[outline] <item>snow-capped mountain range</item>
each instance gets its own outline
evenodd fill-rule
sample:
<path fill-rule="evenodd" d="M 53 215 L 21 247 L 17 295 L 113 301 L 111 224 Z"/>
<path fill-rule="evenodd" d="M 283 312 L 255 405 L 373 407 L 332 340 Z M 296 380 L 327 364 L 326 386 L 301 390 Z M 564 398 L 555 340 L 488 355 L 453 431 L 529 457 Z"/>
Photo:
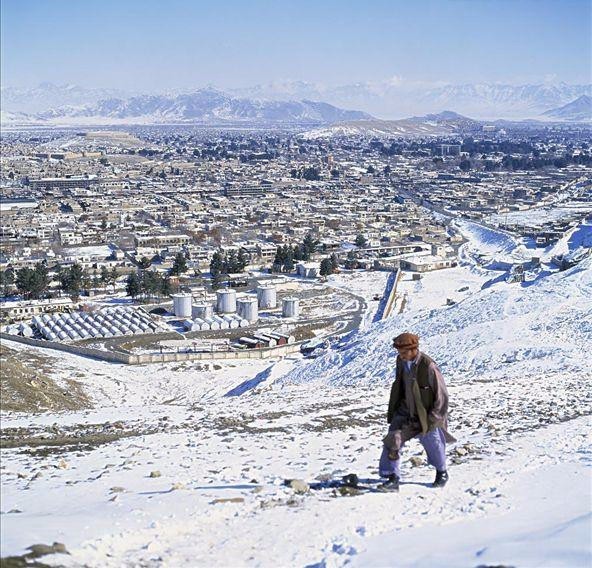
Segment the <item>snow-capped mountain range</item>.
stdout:
<path fill-rule="evenodd" d="M 101 89 L 85 88 L 74 84 L 58 85 L 49 82 L 44 82 L 32 88 L 2 87 L 0 91 L 3 112 L 22 113 L 33 115 L 54 108 L 66 106 L 80 106 L 92 104 L 104 99 L 117 97 L 124 98 L 134 95 L 131 93 L 116 89 Z"/>
<path fill-rule="evenodd" d="M 192 123 L 219 124 L 239 122 L 254 123 L 274 123 L 307 124 L 332 123 L 338 121 L 368 119 L 372 118 L 369 114 L 359 111 L 342 109 L 326 103 L 308 100 L 294 101 L 265 101 L 234 97 L 213 88 L 206 88 L 188 94 L 168 95 L 143 95 L 126 98 L 108 98 L 84 105 L 66 105 L 40 112 L 34 116 L 34 120 L 55 123 L 74 123 L 78 124 L 91 123 Z M 22 119 L 23 115 L 17 115 L 16 119 Z"/>
<path fill-rule="evenodd" d="M 389 80 L 380 82 L 369 82 L 330 87 L 304 82 L 287 82 L 273 83 L 232 91 L 242 96 L 254 96 L 271 99 L 290 97 L 295 98 L 303 97 L 324 100 L 332 104 L 362 109 L 380 118 L 395 119 L 418 114 L 434 113 L 449 108 L 463 114 L 483 119 L 494 119 L 498 118 L 515 119 L 537 118 L 544 112 L 568 103 L 583 95 L 592 95 L 592 84 L 572 85 L 561 82 L 556 84 L 532 84 L 518 85 L 491 83 L 431 85 L 401 80 Z"/>
<path fill-rule="evenodd" d="M 477 119 L 531 119 L 577 121 L 591 120 L 586 101 L 592 96 L 592 85 L 547 84 L 517 85 L 487 83 L 437 86 L 397 80 L 390 80 L 329 87 L 313 83 L 290 81 L 224 91 L 211 87 L 186 92 L 172 91 L 165 94 L 126 93 L 122 91 L 101 89 L 87 89 L 73 85 L 58 86 L 50 83 L 43 83 L 32 89 L 2 88 L 2 123 L 59 123 L 94 124 L 124 122 L 143 123 L 182 122 L 217 124 L 232 122 L 309 124 L 361 120 L 377 117 L 389 120 L 440 112 L 446 108 Z M 556 110 L 571 103 L 577 104 L 564 111 Z"/>

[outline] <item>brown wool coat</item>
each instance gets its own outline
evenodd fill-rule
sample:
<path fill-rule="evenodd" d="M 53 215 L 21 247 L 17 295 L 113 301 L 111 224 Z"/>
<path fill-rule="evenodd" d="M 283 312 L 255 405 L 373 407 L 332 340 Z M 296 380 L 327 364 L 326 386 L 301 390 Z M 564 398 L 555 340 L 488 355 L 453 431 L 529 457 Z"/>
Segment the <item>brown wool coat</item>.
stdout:
<path fill-rule="evenodd" d="M 402 403 L 405 399 L 405 390 L 403 378 L 403 362 L 398 356 L 396 363 L 396 375 L 391 390 L 388 407 L 387 418 L 389 425 L 389 432 L 384 440 L 385 445 L 395 454 L 404 443 L 420 434 L 424 434 L 436 428 L 441 428 L 448 444 L 457 440 L 448 432 L 448 394 L 442 374 L 434 361 L 421 351 L 413 362 L 411 373 L 416 378 L 416 382 L 419 389 L 417 396 L 419 400 L 415 400 L 416 416 L 410 416 L 407 405 Z"/>

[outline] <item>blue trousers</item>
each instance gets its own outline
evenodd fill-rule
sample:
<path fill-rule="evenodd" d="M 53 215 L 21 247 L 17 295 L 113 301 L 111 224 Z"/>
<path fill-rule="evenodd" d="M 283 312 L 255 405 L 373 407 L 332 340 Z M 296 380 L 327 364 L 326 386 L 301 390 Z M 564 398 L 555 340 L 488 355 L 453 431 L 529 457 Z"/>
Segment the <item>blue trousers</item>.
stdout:
<path fill-rule="evenodd" d="M 446 471 L 446 443 L 444 434 L 440 428 L 436 428 L 424 435 L 419 435 L 416 437 L 420 442 L 426 451 L 428 462 L 431 466 L 435 467 L 437 471 Z M 400 458 L 396 460 L 392 460 L 388 458 L 389 451 L 387 447 L 383 446 L 379 464 L 379 475 L 382 477 L 387 477 L 394 474 L 400 477 Z"/>

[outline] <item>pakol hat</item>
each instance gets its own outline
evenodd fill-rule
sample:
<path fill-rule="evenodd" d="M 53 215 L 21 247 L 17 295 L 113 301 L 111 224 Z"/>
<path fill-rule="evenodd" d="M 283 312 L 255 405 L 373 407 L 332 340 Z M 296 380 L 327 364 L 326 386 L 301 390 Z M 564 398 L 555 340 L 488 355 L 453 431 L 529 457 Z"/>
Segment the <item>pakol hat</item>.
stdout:
<path fill-rule="evenodd" d="M 417 335 L 410 333 L 406 332 L 401 334 L 394 338 L 393 342 L 393 346 L 399 349 L 414 349 L 418 348 L 419 344 L 419 338 Z"/>

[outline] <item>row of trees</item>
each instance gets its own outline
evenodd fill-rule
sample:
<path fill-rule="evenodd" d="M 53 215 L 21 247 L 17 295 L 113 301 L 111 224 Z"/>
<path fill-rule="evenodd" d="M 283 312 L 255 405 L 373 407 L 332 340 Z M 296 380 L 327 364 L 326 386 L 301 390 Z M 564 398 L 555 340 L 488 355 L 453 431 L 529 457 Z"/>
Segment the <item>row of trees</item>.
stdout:
<path fill-rule="evenodd" d="M 286 244 L 277 248 L 275 257 L 272 266 L 272 272 L 291 272 L 294 268 L 295 262 L 302 261 L 308 261 L 319 245 L 319 241 L 314 239 L 311 233 L 308 233 L 301 244 L 296 244 L 292 246 Z"/>
<path fill-rule="evenodd" d="M 188 255 L 182 252 L 178 252 L 175 257 L 173 264 L 169 272 L 170 275 L 175 275 L 177 276 L 187 271 L 188 269 L 187 263 Z M 144 256 L 137 262 L 138 266 L 141 270 L 146 270 L 151 266 L 153 261 L 157 261 L 161 258 L 157 254 L 152 260 L 145 256 Z"/>
<path fill-rule="evenodd" d="M 483 156 L 479 159 L 462 159 L 459 164 L 460 169 L 465 172 L 472 170 L 499 171 L 497 170 L 519 171 L 529 171 L 541 169 L 547 167 L 564 168 L 571 164 L 592 166 L 592 156 L 585 154 L 572 155 L 566 154 L 558 157 L 544 157 L 518 156 L 504 155 L 501 161 L 495 161 Z"/>
<path fill-rule="evenodd" d="M 309 232 L 306 236 L 302 244 L 293 246 L 285 245 L 278 247 L 275 256 L 272 267 L 272 272 L 283 272 L 288 273 L 295 269 L 295 261 L 306 261 L 310 260 L 312 253 L 316 251 L 320 242 L 315 240 Z M 333 254 L 321 262 L 320 275 L 325 275 L 332 274 L 338 267 L 337 255 Z M 353 250 L 348 253 L 348 260 L 346 263 L 346 268 L 356 268 L 358 263 L 356 254 Z M 355 240 L 356 247 L 363 248 L 367 246 L 368 242 L 364 235 L 358 234 Z M 329 262 L 324 262 L 328 260 L 331 261 L 332 271 L 329 271 Z"/>
<path fill-rule="evenodd" d="M 47 266 L 40 262 L 32 269 L 27 267 L 17 270 L 14 282 L 18 291 L 27 299 L 37 299 L 42 297 L 47 291 L 51 280 L 48 271 Z"/>
<path fill-rule="evenodd" d="M 310 181 L 317 181 L 321 179 L 320 173 L 320 169 L 316 167 L 312 166 L 309 166 L 298 169 L 291 169 L 290 174 L 292 178 L 303 179 Z"/>
<path fill-rule="evenodd" d="M 176 288 L 172 283 L 169 274 L 164 275 L 156 271 L 143 270 L 139 272 L 135 272 L 128 275 L 126 282 L 126 294 L 134 299 L 141 296 L 145 299 L 157 297 L 159 298 L 168 296 L 174 292 Z"/>
<path fill-rule="evenodd" d="M 57 280 L 59 284 L 58 291 L 69 295 L 77 299 L 82 291 L 87 292 L 91 289 L 105 288 L 109 285 L 114 285 L 118 277 L 118 270 L 114 267 L 110 270 L 106 267 L 102 267 L 99 273 L 91 273 L 78 264 L 67 267 L 56 266 L 50 271 L 45 262 L 38 262 L 34 268 L 25 267 L 18 270 L 8 269 L 0 273 L 0 285 L 4 296 L 9 295 L 14 289 L 26 299 L 40 299 L 48 296 L 51 282 Z"/>
<path fill-rule="evenodd" d="M 248 258 L 242 250 L 237 251 L 232 250 L 223 254 L 219 251 L 215 252 L 210 263 L 210 272 L 213 278 L 216 279 L 223 274 L 235 274 L 244 272 L 245 269 L 248 263 Z"/>

